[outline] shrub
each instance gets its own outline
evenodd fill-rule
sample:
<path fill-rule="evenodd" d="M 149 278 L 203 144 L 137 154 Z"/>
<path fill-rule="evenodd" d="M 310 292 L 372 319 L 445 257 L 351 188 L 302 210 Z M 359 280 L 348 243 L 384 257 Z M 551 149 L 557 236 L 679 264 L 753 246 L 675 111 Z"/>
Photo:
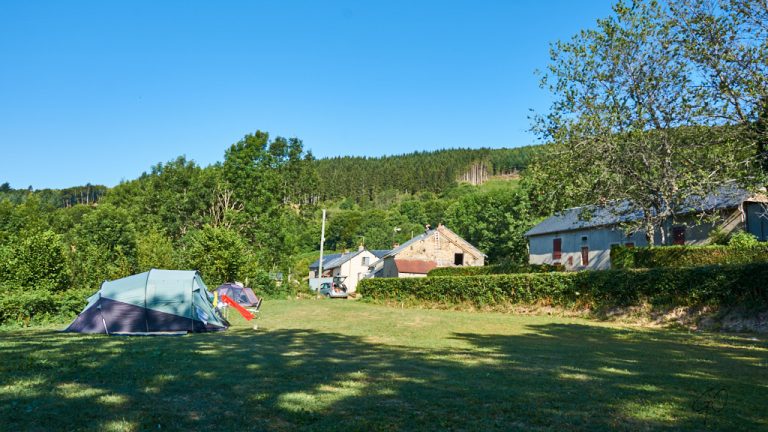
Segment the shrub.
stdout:
<path fill-rule="evenodd" d="M 295 295 L 295 287 L 290 284 L 286 281 L 279 285 L 272 278 L 269 273 L 256 267 L 247 273 L 250 274 L 245 279 L 247 286 L 251 286 L 257 296 L 269 298 L 283 298 L 287 296 Z"/>
<path fill-rule="evenodd" d="M 444 305 L 471 304 L 478 307 L 505 304 L 545 304 L 566 307 L 605 307 L 637 305 L 644 302 L 656 305 L 692 306 L 697 305 L 721 305 L 747 303 L 756 304 L 768 304 L 768 264 L 757 264 L 686 268 L 626 269 L 597 271 L 486 275 L 462 277 L 433 277 L 408 279 L 382 278 L 366 279 L 360 282 L 357 289 L 367 300 L 388 302 L 423 303 Z"/>
<path fill-rule="evenodd" d="M 634 253 L 637 248 L 630 248 L 622 246 L 615 245 L 611 247 L 610 254 L 611 267 L 615 269 L 619 269 L 634 268 Z"/>
<path fill-rule="evenodd" d="M 478 266 L 444 267 L 432 269 L 428 274 L 429 277 L 442 276 L 469 276 L 480 275 L 503 274 L 532 273 L 542 273 L 559 271 L 563 271 L 563 267 L 544 264 L 537 265 L 533 264 L 527 264 L 525 265 L 500 265 Z"/>
<path fill-rule="evenodd" d="M 708 246 L 669 246 L 649 248 L 628 248 L 619 246 L 611 248 L 611 266 L 616 269 L 627 268 L 686 267 L 726 264 L 743 264 L 763 262 L 768 262 L 768 243 L 758 243 L 754 246 L 746 247 L 720 246 L 716 245 Z"/>
<path fill-rule="evenodd" d="M 46 290 L 7 289 L 7 286 L 0 296 L 0 324 L 9 324 L 28 325 L 33 322 L 64 321 L 71 319 L 85 307 L 88 297 L 93 294 L 93 290 L 72 290 L 56 293 Z"/>
<path fill-rule="evenodd" d="M 64 244 L 60 235 L 49 230 L 40 232 L 27 232 L 7 246 L 0 248 L 0 282 L 10 283 L 19 286 L 33 287 L 37 289 L 62 290 L 68 286 L 69 277 L 64 250 Z"/>
<path fill-rule="evenodd" d="M 183 239 L 185 245 L 182 255 L 182 260 L 185 267 L 196 269 L 200 272 L 206 282 L 213 287 L 222 283 L 235 281 L 241 275 L 241 271 L 249 262 L 248 248 L 242 236 L 235 230 L 222 227 L 214 227 L 206 225 L 202 229 L 189 232 Z"/>
<path fill-rule="evenodd" d="M 728 243 L 729 246 L 739 248 L 748 248 L 755 247 L 760 245 L 759 241 L 756 236 L 750 233 L 742 231 L 740 231 L 732 235 Z"/>

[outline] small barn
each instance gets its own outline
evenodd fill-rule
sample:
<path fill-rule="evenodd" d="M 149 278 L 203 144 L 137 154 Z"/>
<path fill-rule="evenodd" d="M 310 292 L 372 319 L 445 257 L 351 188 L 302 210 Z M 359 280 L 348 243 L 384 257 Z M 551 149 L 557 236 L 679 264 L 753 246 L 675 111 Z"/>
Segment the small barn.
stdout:
<path fill-rule="evenodd" d="M 525 233 L 529 244 L 529 264 L 559 264 L 570 270 L 610 268 L 610 248 L 615 245 L 631 247 L 648 245 L 644 230 L 627 233 L 623 227 L 627 224 L 642 219 L 642 213 L 633 210 L 627 201 L 608 206 L 589 206 L 567 209 L 546 219 Z M 667 245 L 703 245 L 709 242 L 712 231 L 716 229 L 726 233 L 743 230 L 753 234 L 761 241 L 768 240 L 768 217 L 765 210 L 766 197 L 762 195 L 752 195 L 740 189 L 723 189 L 718 193 L 690 203 L 687 208 L 678 212 L 676 218 L 667 220 L 664 224 Z M 716 216 L 715 221 L 706 221 L 699 216 L 704 213 Z M 661 233 L 656 233 L 653 244 L 662 245 Z"/>
<path fill-rule="evenodd" d="M 424 277 L 430 270 L 440 267 L 469 266 L 484 266 L 485 254 L 442 224 L 436 228 L 427 230 L 423 233 L 396 247 L 370 266 L 370 276 L 377 277 Z"/>

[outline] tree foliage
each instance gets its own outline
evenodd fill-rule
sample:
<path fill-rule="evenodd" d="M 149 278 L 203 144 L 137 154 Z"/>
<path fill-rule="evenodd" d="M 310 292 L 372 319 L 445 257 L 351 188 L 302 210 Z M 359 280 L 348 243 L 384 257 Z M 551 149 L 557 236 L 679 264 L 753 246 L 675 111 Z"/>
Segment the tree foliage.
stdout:
<path fill-rule="evenodd" d="M 533 226 L 534 222 L 530 214 L 530 206 L 526 196 L 520 192 L 503 190 L 482 194 L 472 194 L 464 196 L 452 204 L 446 212 L 446 224 L 459 235 L 487 254 L 489 262 L 495 263 L 503 262 L 521 264 L 528 262 L 527 242 L 523 234 Z"/>
<path fill-rule="evenodd" d="M 538 145 L 508 149 L 462 149 L 442 150 L 431 152 L 416 152 L 404 155 L 377 157 L 355 157 L 347 156 L 322 159 L 315 161 L 318 176 L 317 193 L 322 200 L 336 199 L 344 197 L 350 198 L 359 204 L 365 201 L 374 201 L 378 195 L 391 191 L 398 193 L 413 193 L 425 191 L 439 194 L 455 186 L 460 176 L 475 164 L 484 164 L 488 175 L 497 175 L 518 172 L 526 168 L 531 158 L 542 149 Z"/>
<path fill-rule="evenodd" d="M 136 242 L 137 264 L 138 271 L 143 272 L 154 268 L 161 269 L 172 269 L 177 267 L 177 255 L 174 251 L 174 247 L 170 239 L 162 233 L 156 230 L 151 230 L 147 232 L 138 234 Z"/>
<path fill-rule="evenodd" d="M 66 265 L 65 247 L 61 236 L 49 230 L 37 232 L 23 232 L 5 245 L 0 246 L 0 284 L 12 285 L 18 288 L 36 288 L 54 291 L 60 291 L 68 288 L 69 280 L 69 269 Z"/>
<path fill-rule="evenodd" d="M 184 239 L 184 248 L 182 252 L 182 262 L 184 267 L 198 270 L 206 281 L 213 287 L 225 282 L 233 282 L 239 279 L 241 269 L 245 266 L 249 259 L 248 249 L 242 237 L 232 230 L 224 228 L 217 228 L 205 226 L 201 229 L 190 232 Z"/>
<path fill-rule="evenodd" d="M 547 161 L 534 168 L 534 199 L 542 201 L 557 188 L 564 194 L 563 203 L 575 202 L 604 204 L 610 200 L 623 200 L 629 203 L 627 211 L 643 214 L 639 228 L 644 229 L 650 244 L 657 229 L 665 238 L 662 222 L 674 216 L 690 198 L 715 193 L 724 185 L 734 182 L 752 188 L 763 179 L 755 173 L 757 159 L 753 145 L 744 138 L 746 124 L 723 121 L 723 99 L 716 99 L 711 90 L 700 84 L 702 63 L 691 57 L 688 42 L 669 11 L 654 1 L 637 1 L 631 3 L 619 2 L 614 7 L 614 15 L 598 21 L 596 28 L 582 31 L 569 41 L 555 43 L 552 49 L 552 61 L 541 83 L 556 96 L 550 111 L 546 116 L 538 117 L 535 128 L 543 138 L 554 143 Z"/>
<path fill-rule="evenodd" d="M 700 78 L 698 85 L 709 105 L 704 114 L 706 123 L 714 125 L 726 124 L 741 125 L 739 139 L 752 146 L 763 171 L 768 171 L 768 2 L 752 0 L 681 0 L 670 3 L 670 18 L 681 46 Z"/>

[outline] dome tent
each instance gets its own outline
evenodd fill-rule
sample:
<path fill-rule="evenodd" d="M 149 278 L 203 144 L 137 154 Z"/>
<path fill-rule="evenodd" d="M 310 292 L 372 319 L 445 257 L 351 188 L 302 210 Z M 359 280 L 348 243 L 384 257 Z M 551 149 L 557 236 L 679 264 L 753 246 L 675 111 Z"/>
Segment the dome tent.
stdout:
<path fill-rule="evenodd" d="M 127 334 L 152 334 L 174 332 L 200 332 L 224 330 L 229 325 L 212 306 L 207 288 L 197 271 L 164 270 L 153 269 L 147 272 L 103 283 L 98 292 L 88 298 L 88 304 L 78 316 L 64 331 L 86 333 Z"/>
<path fill-rule="evenodd" d="M 258 308 L 262 300 L 256 296 L 252 290 L 237 283 L 225 283 L 216 288 L 216 291 L 220 297 L 226 295 L 239 304 L 246 307 L 254 307 Z"/>

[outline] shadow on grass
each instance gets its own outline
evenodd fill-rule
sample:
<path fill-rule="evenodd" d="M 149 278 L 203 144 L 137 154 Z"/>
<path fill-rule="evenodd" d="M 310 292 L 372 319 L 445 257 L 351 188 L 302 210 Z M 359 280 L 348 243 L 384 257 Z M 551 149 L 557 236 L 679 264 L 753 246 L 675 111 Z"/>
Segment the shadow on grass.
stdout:
<path fill-rule="evenodd" d="M 714 343 L 712 337 L 693 342 L 687 334 L 567 324 L 528 325 L 528 333 L 513 335 L 458 333 L 452 335 L 460 348 L 419 348 L 377 344 L 361 337 L 299 329 L 255 332 L 236 328 L 224 333 L 168 337 L 121 338 L 34 331 L 7 332 L 0 335 L 0 416 L 3 430 L 238 430 L 435 430 L 765 430 L 768 426 L 768 367 L 764 343 L 731 337 L 723 343 Z M 711 389 L 726 389 L 727 400 L 712 398 Z"/>

